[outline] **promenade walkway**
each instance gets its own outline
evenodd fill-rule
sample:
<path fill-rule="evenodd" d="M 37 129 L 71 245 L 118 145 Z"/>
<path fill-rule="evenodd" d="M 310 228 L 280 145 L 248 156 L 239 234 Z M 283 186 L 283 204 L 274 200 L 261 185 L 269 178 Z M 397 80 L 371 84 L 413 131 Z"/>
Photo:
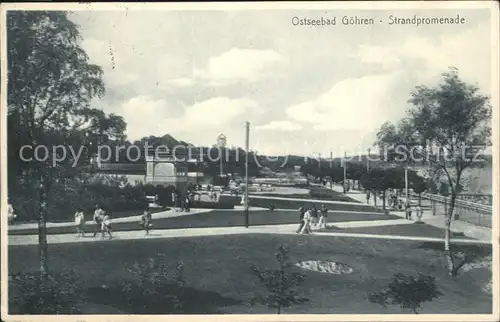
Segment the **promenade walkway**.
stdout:
<path fill-rule="evenodd" d="M 191 228 L 185 229 L 177 229 L 155 230 L 150 235 L 146 236 L 143 231 L 132 231 L 114 232 L 112 240 L 102 239 L 98 237 L 93 238 L 90 234 L 86 237 L 78 237 L 72 234 L 47 235 L 49 244 L 98 242 L 112 242 L 118 240 L 140 240 L 162 238 L 174 238 L 229 235 L 252 234 L 260 233 L 265 234 L 279 234 L 296 235 L 297 224 L 288 224 L 286 225 L 252 226 L 248 228 L 242 227 Z M 352 238 L 364 238 L 396 240 L 442 242 L 443 238 L 436 238 L 390 235 L 363 234 L 359 233 L 324 232 L 314 232 L 313 236 L 332 236 Z M 20 245 L 34 245 L 38 244 L 38 235 L 17 235 L 8 237 L 9 246 Z M 480 244 L 490 244 L 490 241 L 480 240 L 453 239 L 453 243 Z M 312 236 L 304 235 L 300 235 L 307 239 Z"/>
<path fill-rule="evenodd" d="M 492 229 L 485 227 L 474 225 L 474 224 L 458 220 L 453 220 L 451 224 L 451 230 L 456 233 L 463 233 L 465 236 L 481 240 L 493 240 Z M 429 225 L 443 229 L 445 228 L 445 218 L 443 213 L 434 215 L 433 216 L 431 211 L 425 211 L 422 217 L 422 221 Z M 345 195 L 353 199 L 366 204 L 366 196 L 364 192 L 355 190 L 345 193 Z M 389 210 L 390 214 L 399 216 L 405 218 L 405 211 L 399 211 Z M 333 185 L 332 190 L 343 193 L 343 187 L 340 185 Z M 377 205 L 382 205 L 382 200 L 378 197 Z M 412 221 L 416 221 L 417 219 L 416 215 L 412 215 Z M 371 202 L 373 202 L 373 194 L 371 197 Z"/>

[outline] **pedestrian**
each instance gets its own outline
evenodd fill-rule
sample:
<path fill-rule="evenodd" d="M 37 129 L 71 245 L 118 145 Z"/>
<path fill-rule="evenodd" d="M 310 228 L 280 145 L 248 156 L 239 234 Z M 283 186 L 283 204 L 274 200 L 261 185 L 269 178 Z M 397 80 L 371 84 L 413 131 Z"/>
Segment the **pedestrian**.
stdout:
<path fill-rule="evenodd" d="M 180 193 L 177 193 L 176 196 L 176 211 L 183 211 L 182 202 L 183 204 Z"/>
<path fill-rule="evenodd" d="M 110 215 L 106 212 L 105 212 L 102 219 L 101 231 L 102 233 L 102 238 L 104 238 L 106 233 L 109 235 L 109 239 L 112 239 L 112 229 Z"/>
<path fill-rule="evenodd" d="M 14 209 L 11 203 L 9 201 L 8 206 L 8 222 L 9 224 L 13 223 L 17 216 L 14 212 Z"/>
<path fill-rule="evenodd" d="M 307 210 L 304 215 L 304 216 L 303 220 L 304 224 L 300 232 L 302 234 L 308 234 L 312 233 L 311 228 L 312 215 L 312 211 L 311 210 Z"/>
<path fill-rule="evenodd" d="M 324 204 L 321 206 L 320 215 L 319 221 L 317 227 L 321 229 L 322 228 L 326 229 L 326 224 L 327 214 L 328 210 L 326 206 Z"/>
<path fill-rule="evenodd" d="M 300 207 L 299 210 L 299 226 L 296 232 L 296 233 L 300 233 L 304 225 L 304 223 L 305 209 L 304 207 Z"/>
<path fill-rule="evenodd" d="M 148 236 L 153 225 L 152 222 L 152 215 L 148 208 L 147 207 L 144 211 L 142 216 L 141 217 L 141 222 L 140 224 L 145 231 L 145 234 Z"/>
<path fill-rule="evenodd" d="M 85 220 L 84 215 L 80 207 L 79 207 L 75 213 L 74 218 L 76 226 L 77 232 L 77 236 L 80 237 L 84 237 L 84 232 Z"/>
<path fill-rule="evenodd" d="M 311 226 L 313 225 L 317 225 L 318 221 L 318 211 L 315 205 L 313 205 L 311 209 L 311 213 L 309 214 L 311 215 L 310 222 Z"/>
<path fill-rule="evenodd" d="M 370 193 L 368 190 L 366 193 L 366 203 L 369 204 L 370 198 Z"/>
<path fill-rule="evenodd" d="M 191 200 L 189 196 L 190 195 L 186 195 L 185 200 L 185 205 L 184 207 L 186 212 L 190 212 L 190 206 Z"/>
<path fill-rule="evenodd" d="M 174 212 L 175 211 L 177 212 L 178 210 L 176 206 L 177 206 L 177 200 L 176 193 L 174 190 L 171 194 L 172 204 L 174 208 Z"/>
<path fill-rule="evenodd" d="M 412 208 L 408 203 L 406 206 L 406 214 L 405 218 L 409 220 L 411 220 L 412 214 Z"/>
<path fill-rule="evenodd" d="M 102 221 L 104 216 L 104 212 L 100 206 L 98 205 L 96 205 L 93 217 L 93 219 L 95 223 L 95 227 L 93 237 L 96 237 L 97 233 L 101 231 L 102 233 Z"/>

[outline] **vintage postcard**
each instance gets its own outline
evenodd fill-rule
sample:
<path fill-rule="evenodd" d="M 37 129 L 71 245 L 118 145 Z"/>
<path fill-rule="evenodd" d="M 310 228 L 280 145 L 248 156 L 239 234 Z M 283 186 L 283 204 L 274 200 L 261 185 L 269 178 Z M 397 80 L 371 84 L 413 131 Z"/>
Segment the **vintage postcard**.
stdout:
<path fill-rule="evenodd" d="M 496 1 L 452 2 L 345 2 L 135 3 L 13 3 L 1 5 L 1 314 L 4 321 L 157 321 L 466 321 L 499 321 L 498 215 L 499 163 L 499 9 Z"/>

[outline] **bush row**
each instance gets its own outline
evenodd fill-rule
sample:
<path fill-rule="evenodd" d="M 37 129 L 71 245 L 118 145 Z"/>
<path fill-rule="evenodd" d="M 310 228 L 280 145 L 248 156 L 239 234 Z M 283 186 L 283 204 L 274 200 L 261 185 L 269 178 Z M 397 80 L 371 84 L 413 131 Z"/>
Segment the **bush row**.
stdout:
<path fill-rule="evenodd" d="M 121 212 L 133 210 L 143 210 L 148 204 L 146 194 L 141 186 L 129 186 L 118 187 L 100 183 L 78 183 L 72 182 L 72 184 L 56 183 L 52 184 L 47 197 L 47 220 L 54 222 L 71 220 L 75 212 L 80 208 L 86 215 L 93 213 L 96 205 L 100 205 L 104 209 L 109 212 Z M 31 221 L 37 219 L 39 200 L 38 192 L 29 186 L 23 189 L 17 189 L 14 191 L 9 191 L 10 199 L 16 213 L 19 221 Z"/>

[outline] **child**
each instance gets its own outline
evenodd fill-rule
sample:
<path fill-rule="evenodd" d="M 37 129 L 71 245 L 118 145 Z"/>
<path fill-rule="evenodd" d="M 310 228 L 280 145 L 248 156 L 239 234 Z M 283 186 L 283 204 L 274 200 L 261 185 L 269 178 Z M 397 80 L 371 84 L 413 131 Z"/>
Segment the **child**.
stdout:
<path fill-rule="evenodd" d="M 74 216 L 75 220 L 75 223 L 77 227 L 77 235 L 78 237 L 82 236 L 83 238 L 84 234 L 84 229 L 85 221 L 83 211 L 82 213 L 81 208 L 78 208 Z"/>
<path fill-rule="evenodd" d="M 146 209 L 143 214 L 141 218 L 141 225 L 145 230 L 145 234 L 148 235 L 150 231 L 152 226 L 153 226 L 152 221 L 152 216 L 151 212 L 147 209 Z"/>

